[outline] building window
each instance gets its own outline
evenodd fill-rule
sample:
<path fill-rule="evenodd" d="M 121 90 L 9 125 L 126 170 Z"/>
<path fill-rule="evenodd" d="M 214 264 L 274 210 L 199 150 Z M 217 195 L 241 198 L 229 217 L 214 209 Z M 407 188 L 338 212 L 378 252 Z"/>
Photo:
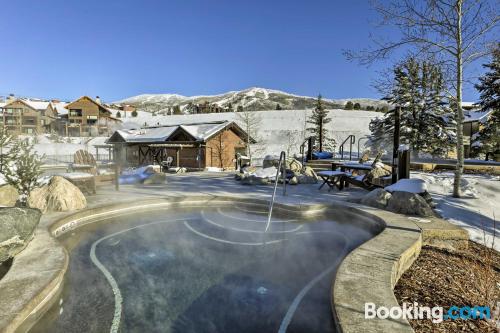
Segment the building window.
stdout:
<path fill-rule="evenodd" d="M 69 112 L 69 116 L 72 117 L 81 117 L 82 115 L 82 110 L 80 109 L 70 109 Z"/>

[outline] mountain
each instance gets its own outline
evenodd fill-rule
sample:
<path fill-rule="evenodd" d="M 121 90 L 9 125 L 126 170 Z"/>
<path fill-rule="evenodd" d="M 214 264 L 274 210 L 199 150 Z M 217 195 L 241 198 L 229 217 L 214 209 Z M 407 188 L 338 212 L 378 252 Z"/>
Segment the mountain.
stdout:
<path fill-rule="evenodd" d="M 174 94 L 144 94 L 128 98 L 115 102 L 117 104 L 126 104 L 133 105 L 144 111 L 165 113 L 170 108 L 178 105 L 184 113 L 194 113 L 195 105 L 210 105 L 225 109 L 231 106 L 234 111 L 240 106 L 245 110 L 257 111 L 268 110 L 275 110 L 278 103 L 283 110 L 296 110 L 311 109 L 315 107 L 316 97 L 301 96 L 295 95 L 280 91 L 255 87 L 239 91 L 231 91 L 223 94 L 202 96 L 194 96 L 190 97 Z M 338 100 L 324 99 L 324 104 L 327 109 L 338 109 L 343 107 L 347 101 L 361 104 L 362 108 L 369 106 L 380 107 L 388 104 L 384 101 L 373 99 L 357 99 L 344 99 Z"/>

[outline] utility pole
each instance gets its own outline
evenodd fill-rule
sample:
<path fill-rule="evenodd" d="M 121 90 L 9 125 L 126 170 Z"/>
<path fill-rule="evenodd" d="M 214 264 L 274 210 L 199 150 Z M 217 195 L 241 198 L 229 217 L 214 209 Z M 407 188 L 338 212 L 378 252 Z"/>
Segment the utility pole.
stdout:
<path fill-rule="evenodd" d="M 397 182 L 398 180 L 397 167 L 398 169 L 398 151 L 400 143 L 400 114 L 401 110 L 399 106 L 395 108 L 395 115 L 394 132 L 393 139 L 394 139 L 393 143 L 393 147 L 392 170 L 392 182 L 393 184 Z"/>

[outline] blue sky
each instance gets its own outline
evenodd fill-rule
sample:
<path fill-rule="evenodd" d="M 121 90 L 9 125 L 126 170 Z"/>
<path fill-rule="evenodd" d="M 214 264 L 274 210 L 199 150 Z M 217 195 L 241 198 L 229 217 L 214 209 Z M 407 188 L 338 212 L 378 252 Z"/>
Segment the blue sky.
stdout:
<path fill-rule="evenodd" d="M 347 61 L 342 54 L 342 49 L 360 49 L 369 43 L 375 17 L 368 1 L 334 0 L 301 1 L 283 0 L 253 1 L 161 0 L 89 0 L 81 1 L 59 0 L 26 0 L 22 1 L 2 1 L 2 19 L 0 25 L 2 52 L 0 59 L 0 96 L 13 92 L 17 95 L 50 98 L 72 99 L 82 95 L 100 96 L 107 102 L 143 93 L 177 93 L 185 95 L 213 94 L 256 86 L 282 90 L 297 94 L 314 96 L 320 93 L 329 98 L 368 97 L 381 97 L 371 85 L 381 69 L 388 67 L 392 63 L 380 63 L 368 68 Z M 473 89 L 465 89 L 465 100 L 475 99 L 477 95 Z"/>

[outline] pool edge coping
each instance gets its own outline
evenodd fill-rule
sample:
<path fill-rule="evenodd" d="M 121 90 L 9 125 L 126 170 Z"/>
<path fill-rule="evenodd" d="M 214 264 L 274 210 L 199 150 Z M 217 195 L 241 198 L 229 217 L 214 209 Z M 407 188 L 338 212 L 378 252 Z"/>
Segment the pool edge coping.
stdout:
<path fill-rule="evenodd" d="M 359 325 L 367 326 L 366 332 L 376 332 L 378 326 L 385 332 L 402 332 L 402 328 L 409 328 L 408 333 L 413 331 L 406 320 L 397 323 L 397 330 L 393 326 L 392 320 L 362 320 L 358 322 L 360 310 L 359 305 L 366 297 L 354 297 L 348 292 L 341 292 L 349 285 L 355 284 L 360 285 L 367 284 L 368 290 L 376 290 L 368 286 L 380 281 L 376 279 L 357 279 L 354 273 L 360 262 L 366 264 L 366 253 L 385 253 L 375 259 L 375 264 L 370 265 L 374 271 L 367 275 L 379 273 L 379 278 L 384 279 L 383 294 L 383 302 L 378 304 L 386 306 L 398 306 L 392 289 L 399 278 L 418 256 L 422 243 L 422 232 L 420 227 L 404 216 L 352 203 L 333 200 L 329 203 L 307 204 L 291 204 L 275 202 L 276 207 L 307 213 L 338 208 L 351 210 L 373 218 L 385 226 L 381 232 L 352 251 L 345 257 L 338 270 L 332 286 L 332 310 L 337 318 L 343 332 L 357 332 L 364 329 Z M 96 221 L 96 217 L 112 209 L 119 215 L 143 211 L 151 208 L 151 205 L 158 207 L 200 201 L 206 202 L 210 200 L 224 202 L 242 201 L 251 204 L 266 204 L 267 200 L 250 198 L 200 194 L 180 197 L 165 196 L 134 201 L 126 201 L 104 204 L 78 211 L 59 213 L 45 217 L 36 232 L 47 233 L 57 249 L 62 250 L 64 257 L 64 264 L 49 270 L 57 272 L 37 293 L 33 293 L 31 300 L 25 304 L 19 312 L 0 316 L 0 332 L 14 332 L 29 329 L 53 303 L 55 296 L 59 294 L 63 286 L 63 279 L 68 263 L 68 254 L 62 245 L 57 241 L 56 236 L 85 224 Z M 409 243 L 396 249 L 387 250 L 383 248 L 386 244 L 379 240 L 394 241 L 395 236 L 405 236 L 401 239 L 408 239 Z M 34 239 L 27 247 L 31 246 L 39 239 Z M 382 267 L 390 268 L 388 272 L 380 269 Z M 385 255 L 393 258 L 388 263 Z M 1 317 L 12 317 L 6 322 Z M 3 278 L 0 282 L 0 292 L 2 289 Z M 14 268 L 21 269 L 13 265 L 7 274 Z M 63 229 L 66 225 L 71 229 Z M 26 271 L 28 267 L 20 267 Z"/>

